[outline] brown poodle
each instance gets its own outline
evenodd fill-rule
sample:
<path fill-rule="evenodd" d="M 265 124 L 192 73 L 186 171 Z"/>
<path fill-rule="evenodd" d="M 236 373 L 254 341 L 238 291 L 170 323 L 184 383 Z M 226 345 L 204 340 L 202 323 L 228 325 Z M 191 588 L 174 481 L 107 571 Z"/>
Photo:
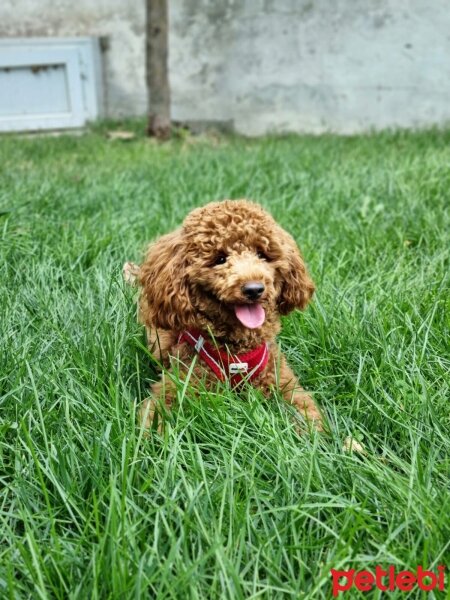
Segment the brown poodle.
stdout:
<path fill-rule="evenodd" d="M 259 388 L 268 397 L 276 387 L 280 390 L 284 398 L 320 430 L 322 423 L 321 414 L 310 396 L 303 390 L 278 347 L 276 337 L 280 329 L 280 316 L 306 307 L 314 291 L 314 285 L 308 274 L 295 241 L 257 204 L 244 200 L 226 200 L 208 204 L 191 212 L 179 229 L 162 237 L 150 245 L 145 261 L 139 268 L 128 262 L 124 268 L 125 276 L 129 281 L 136 277 L 141 288 L 139 307 L 140 320 L 146 327 L 149 347 L 159 361 L 169 369 L 152 387 L 152 396 L 143 402 L 140 411 L 141 424 L 147 429 L 157 422 L 157 407 L 163 404 L 169 409 L 176 396 L 175 380 L 170 375 L 170 367 L 176 360 L 176 373 L 183 378 L 191 370 L 191 384 L 198 376 L 207 386 L 215 386 L 218 379 L 228 381 L 232 387 L 237 389 L 247 382 Z"/>

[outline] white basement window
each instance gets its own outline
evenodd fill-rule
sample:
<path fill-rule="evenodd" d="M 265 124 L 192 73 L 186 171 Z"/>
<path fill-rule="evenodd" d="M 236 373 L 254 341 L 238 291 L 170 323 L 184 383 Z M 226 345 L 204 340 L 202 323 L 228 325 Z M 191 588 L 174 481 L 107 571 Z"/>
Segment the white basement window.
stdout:
<path fill-rule="evenodd" d="M 68 39 L 46 38 L 2 38 L 0 42 L 0 131 L 27 131 L 78 128 L 99 117 L 102 112 L 102 83 L 99 39 L 95 38 L 78 38 Z"/>

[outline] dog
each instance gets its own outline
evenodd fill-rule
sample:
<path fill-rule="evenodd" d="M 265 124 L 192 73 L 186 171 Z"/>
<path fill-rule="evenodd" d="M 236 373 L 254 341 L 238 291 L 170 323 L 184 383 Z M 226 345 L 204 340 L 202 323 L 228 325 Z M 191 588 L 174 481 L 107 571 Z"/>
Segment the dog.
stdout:
<path fill-rule="evenodd" d="M 246 382 L 256 387 L 269 397 L 277 388 L 286 401 L 295 407 L 304 418 L 318 430 L 322 429 L 322 416 L 311 396 L 303 390 L 275 340 L 281 326 L 280 317 L 296 309 L 305 309 L 313 294 L 315 287 L 294 239 L 258 204 L 243 199 L 213 202 L 191 211 L 180 228 L 161 237 L 150 245 L 143 264 L 139 267 L 130 262 L 124 265 L 124 277 L 129 282 L 136 281 L 140 287 L 139 320 L 145 325 L 149 349 L 169 374 L 175 363 L 178 377 L 187 377 L 189 370 L 191 384 L 199 377 L 208 388 L 216 385 L 218 380 L 227 382 L 238 392 Z M 153 384 L 150 398 L 143 401 L 139 412 L 141 426 L 148 429 L 156 424 L 161 432 L 160 406 L 170 409 L 176 397 L 176 379 L 163 373 L 162 379 Z"/>

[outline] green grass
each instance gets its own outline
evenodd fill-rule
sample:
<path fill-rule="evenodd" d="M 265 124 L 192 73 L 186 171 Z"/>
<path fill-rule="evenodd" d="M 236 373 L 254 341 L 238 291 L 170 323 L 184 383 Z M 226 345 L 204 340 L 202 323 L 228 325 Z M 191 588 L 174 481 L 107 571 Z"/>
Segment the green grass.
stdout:
<path fill-rule="evenodd" d="M 0 598 L 148 598 L 162 599 L 331 598 L 330 568 L 371 569 L 392 564 L 399 570 L 450 564 L 448 283 L 449 253 L 450 132 L 390 133 L 351 138 L 321 137 L 181 139 L 160 146 L 140 136 L 128 143 L 106 140 L 102 126 L 81 137 L 31 138 L 2 137 L 0 147 Z M 191 208 L 222 197 L 250 197 L 262 203 L 298 239 L 318 288 L 314 303 L 306 311 L 285 318 L 280 342 L 305 387 L 313 391 L 330 424 L 330 435 L 297 437 L 287 409 L 279 400 L 264 401 L 251 389 L 243 399 L 223 388 L 196 401 L 188 387 L 179 386 L 179 406 L 172 414 L 163 436 L 144 438 L 135 421 L 135 404 L 145 397 L 154 373 L 136 317 L 134 293 L 120 281 L 124 260 L 140 261 L 146 241 L 177 226 Z M 351 434 L 366 446 L 365 456 L 343 452 L 344 439 Z M 381 594 L 352 591 L 343 597 L 380 598 Z M 389 598 L 420 597 L 415 591 L 389 593 Z"/>

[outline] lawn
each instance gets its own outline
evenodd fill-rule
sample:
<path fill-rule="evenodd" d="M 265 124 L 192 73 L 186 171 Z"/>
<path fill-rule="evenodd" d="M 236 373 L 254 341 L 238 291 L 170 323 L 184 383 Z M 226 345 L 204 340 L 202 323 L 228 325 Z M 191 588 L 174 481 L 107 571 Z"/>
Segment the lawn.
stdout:
<path fill-rule="evenodd" d="M 375 570 L 376 565 L 416 571 L 418 564 L 433 571 L 450 560 L 449 289 L 450 132 L 390 133 L 344 138 L 330 136 L 248 139 L 183 136 L 161 147 L 139 135 L 130 142 L 106 139 L 104 125 L 80 137 L 0 138 L 0 598 L 144 598 L 173 599 L 308 598 L 330 600 L 332 588 L 330 569 Z M 142 437 L 134 413 L 155 375 L 136 316 L 135 292 L 122 284 L 121 269 L 124 260 L 139 261 L 148 240 L 177 226 L 191 208 L 224 197 L 248 197 L 261 202 L 300 243 L 318 291 L 308 310 L 285 317 L 280 342 L 305 387 L 312 390 L 329 423 L 329 434 L 297 436 L 288 409 L 276 398 L 264 402 L 251 388 L 240 398 L 225 387 L 198 400 L 181 382 L 178 405 L 161 436 Z M 364 445 L 365 454 L 345 452 L 342 445 L 349 435 Z M 353 589 L 342 598 L 381 598 L 381 592 L 363 593 Z M 411 593 L 393 591 L 382 598 L 421 597 L 416 587 Z M 450 597 L 437 592 L 430 598 Z"/>

